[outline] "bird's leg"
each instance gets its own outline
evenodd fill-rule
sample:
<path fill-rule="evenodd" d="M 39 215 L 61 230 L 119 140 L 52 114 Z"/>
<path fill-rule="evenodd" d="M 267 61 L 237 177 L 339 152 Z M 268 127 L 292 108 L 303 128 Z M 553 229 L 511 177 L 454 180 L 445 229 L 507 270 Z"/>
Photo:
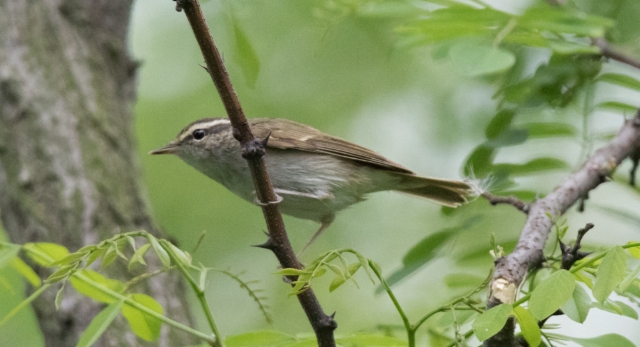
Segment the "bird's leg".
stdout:
<path fill-rule="evenodd" d="M 330 226 L 333 221 L 335 216 L 333 215 L 332 215 L 324 217 L 321 221 L 321 225 L 320 228 L 319 228 L 308 242 L 298 254 L 297 253 L 298 258 L 302 255 L 307 248 L 311 245 L 322 232 Z"/>

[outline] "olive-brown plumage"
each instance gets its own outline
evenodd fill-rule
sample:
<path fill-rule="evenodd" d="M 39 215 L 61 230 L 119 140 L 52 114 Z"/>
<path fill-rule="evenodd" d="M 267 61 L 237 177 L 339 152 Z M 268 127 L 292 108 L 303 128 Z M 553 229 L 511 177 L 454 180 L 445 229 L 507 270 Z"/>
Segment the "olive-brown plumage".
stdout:
<path fill-rule="evenodd" d="M 275 192 L 282 197 L 281 212 L 295 217 L 317 221 L 322 224 L 310 243 L 333 221 L 336 213 L 362 200 L 370 193 L 387 190 L 394 190 L 429 199 L 445 206 L 456 207 L 466 202 L 466 197 L 473 193 L 472 187 L 466 182 L 418 176 L 410 170 L 370 150 L 347 141 L 324 133 L 310 126 L 283 119 L 250 119 L 249 123 L 256 138 L 268 138 L 265 160 Z M 177 138 L 166 146 L 149 153 L 154 154 L 174 154 L 201 172 L 220 183 L 234 193 L 247 201 L 254 202 L 255 191 L 246 160 L 242 158 L 240 145 L 233 137 L 230 122 L 224 118 L 207 118 L 191 123 L 178 134 Z"/>

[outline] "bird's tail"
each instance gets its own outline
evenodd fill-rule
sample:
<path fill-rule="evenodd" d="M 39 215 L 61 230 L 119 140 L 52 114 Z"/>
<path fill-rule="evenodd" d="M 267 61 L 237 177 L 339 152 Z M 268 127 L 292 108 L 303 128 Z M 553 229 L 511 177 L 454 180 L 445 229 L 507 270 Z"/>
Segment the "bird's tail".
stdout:
<path fill-rule="evenodd" d="M 394 190 L 404 193 L 428 199 L 448 207 L 457 207 L 467 202 L 467 198 L 478 193 L 472 184 L 466 182 L 455 180 L 450 180 L 399 173 L 398 176 L 401 180 L 398 186 L 403 188 Z"/>

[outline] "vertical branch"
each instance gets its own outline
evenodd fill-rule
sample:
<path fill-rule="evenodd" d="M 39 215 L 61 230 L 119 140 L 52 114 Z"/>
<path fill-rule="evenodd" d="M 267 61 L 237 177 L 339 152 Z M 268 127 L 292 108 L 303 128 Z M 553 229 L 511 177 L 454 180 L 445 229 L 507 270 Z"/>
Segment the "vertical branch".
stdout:
<path fill-rule="evenodd" d="M 302 267 L 293 250 L 287 235 L 283 220 L 278 207 L 279 198 L 275 193 L 268 175 L 263 157 L 265 153 L 264 146 L 268 139 L 256 139 L 253 134 L 248 123 L 220 55 L 210 34 L 198 1 L 194 0 L 177 0 L 176 11 L 184 10 L 205 59 L 208 71 L 217 89 L 233 128 L 234 137 L 240 142 L 242 148 L 243 156 L 247 161 L 251 172 L 259 201 L 263 211 L 269 233 L 269 239 L 261 247 L 269 249 L 276 255 L 282 267 L 301 269 Z M 333 331 L 338 327 L 332 316 L 325 314 L 312 290 L 310 288 L 297 296 L 316 334 L 319 346 L 335 346 Z"/>

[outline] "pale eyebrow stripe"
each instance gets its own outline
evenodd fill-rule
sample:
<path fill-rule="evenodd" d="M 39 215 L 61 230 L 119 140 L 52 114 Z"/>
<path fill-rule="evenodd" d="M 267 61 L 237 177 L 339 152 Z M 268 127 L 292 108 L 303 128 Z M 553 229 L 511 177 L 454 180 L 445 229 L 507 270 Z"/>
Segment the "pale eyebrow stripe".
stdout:
<path fill-rule="evenodd" d="M 216 125 L 221 124 L 230 124 L 230 121 L 227 119 L 218 119 L 214 120 L 202 123 L 198 123 L 194 124 L 187 129 L 187 130 L 182 133 L 178 139 L 178 142 L 181 141 L 192 133 L 194 130 L 204 128 L 210 128 Z"/>

